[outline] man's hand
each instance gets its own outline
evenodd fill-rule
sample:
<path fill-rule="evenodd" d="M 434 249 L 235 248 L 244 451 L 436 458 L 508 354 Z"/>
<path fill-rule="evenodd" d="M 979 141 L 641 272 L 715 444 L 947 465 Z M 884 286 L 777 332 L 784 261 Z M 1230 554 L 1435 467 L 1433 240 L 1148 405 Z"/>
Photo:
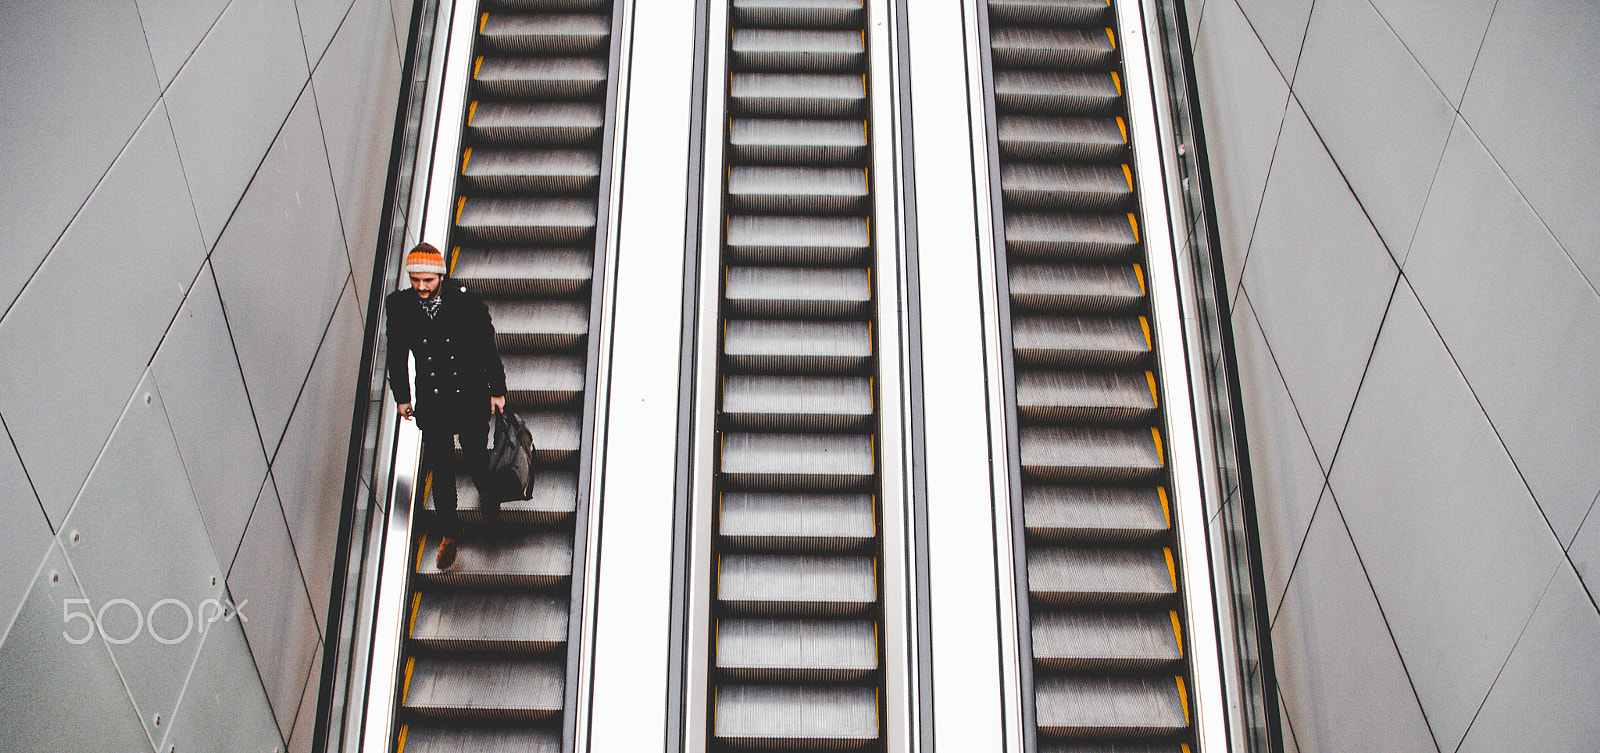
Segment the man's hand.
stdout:
<path fill-rule="evenodd" d="M 397 405 L 397 411 L 400 417 L 407 420 L 411 419 L 413 415 L 413 411 L 411 403 L 407 402 L 408 403 L 401 403 Z"/>
<path fill-rule="evenodd" d="M 498 397 L 490 397 L 489 399 L 491 412 L 496 413 L 503 413 L 506 400 L 505 396 L 500 396 Z"/>

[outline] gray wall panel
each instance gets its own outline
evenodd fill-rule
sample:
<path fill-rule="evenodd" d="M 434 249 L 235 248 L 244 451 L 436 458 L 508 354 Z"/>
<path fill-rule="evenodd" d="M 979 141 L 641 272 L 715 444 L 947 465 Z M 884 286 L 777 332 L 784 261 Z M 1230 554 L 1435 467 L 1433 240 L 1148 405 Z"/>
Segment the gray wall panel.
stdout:
<path fill-rule="evenodd" d="M 375 261 L 388 168 L 387 149 L 392 133 L 368 126 L 393 115 L 393 92 L 399 90 L 401 70 L 399 52 L 388 32 L 389 4 L 387 0 L 357 0 L 351 8 L 350 19 L 340 30 L 312 78 L 359 300 L 364 304 Z"/>
<path fill-rule="evenodd" d="M 308 679 L 302 695 L 294 726 L 288 740 L 287 753 L 311 753 L 314 740 L 316 721 L 316 713 L 320 689 L 320 669 L 323 658 L 323 649 L 320 644 L 311 661 L 313 670 Z"/>
<path fill-rule="evenodd" d="M 5 137 L 0 148 L 0 196 L 0 227 L 6 228 L 7 246 L 0 269 L 0 310 L 9 305 L 149 112 L 158 94 L 156 77 L 133 0 L 30 0 L 0 4 L 0 71 L 5 71 L 0 128 Z"/>
<path fill-rule="evenodd" d="M 1536 748 L 1553 751 L 1592 750 L 1600 736 L 1600 687 L 1594 680 L 1600 676 L 1600 617 L 1571 569 L 1560 566 L 1461 746 L 1460 753 L 1479 753 Z"/>
<path fill-rule="evenodd" d="M 315 69 L 328 47 L 352 5 L 352 0 L 294 0 L 297 11 L 309 67 Z"/>
<path fill-rule="evenodd" d="M 33 577 L 53 538 L 53 531 L 17 457 L 8 432 L 0 419 L 0 521 L 4 521 L 11 538 L 7 546 L 0 550 L 0 632 L 9 627 L 33 582 Z"/>
<path fill-rule="evenodd" d="M 1274 151 L 1284 119 L 1288 97 L 1288 85 L 1259 44 L 1247 20 L 1231 0 L 1217 0 L 1204 16 L 1198 38 L 1194 45 L 1196 64 L 1218 73 L 1200 82 L 1200 105 L 1204 111 L 1225 111 L 1231 114 L 1228 128 L 1206 132 L 1207 144 L 1217 196 L 1217 221 L 1230 291 L 1237 289 Z"/>
<path fill-rule="evenodd" d="M 1342 753 L 1359 750 L 1368 753 L 1416 753 L 1433 749 L 1433 738 L 1372 591 L 1334 501 L 1326 498 L 1313 520 L 1297 567 L 1274 626 L 1276 661 L 1285 710 L 1301 731 L 1297 736 L 1298 749 L 1307 753 Z"/>
<path fill-rule="evenodd" d="M 161 384 L 170 420 L 179 444 L 189 482 L 198 501 L 217 559 L 229 563 L 233 558 L 267 471 L 266 459 L 209 264 L 201 272 L 156 354 L 153 369 Z"/>
<path fill-rule="evenodd" d="M 1241 390 L 1251 455 L 1251 472 L 1258 503 L 1258 524 L 1267 589 L 1266 604 L 1270 614 L 1276 612 L 1325 483 L 1324 475 L 1293 403 L 1257 325 L 1247 298 L 1241 295 L 1233 312 L 1233 327 L 1241 377 Z"/>
<path fill-rule="evenodd" d="M 208 629 L 176 715 L 159 751 L 238 751 L 265 752 L 281 749 L 282 741 L 243 633 L 242 623 L 236 619 L 215 621 Z"/>
<path fill-rule="evenodd" d="M 1291 103 L 1265 192 L 1256 236 L 1242 276 L 1250 301 L 1319 457 L 1326 468 L 1339 440 L 1398 272 L 1299 108 Z"/>
<path fill-rule="evenodd" d="M 1459 105 L 1495 5 L 1495 0 L 1371 0 L 1372 4 L 1453 105 Z"/>
<path fill-rule="evenodd" d="M 1443 749 L 1455 748 L 1562 557 L 1561 551 L 1499 441 L 1409 287 L 1400 286 L 1329 481 L 1435 733 Z"/>
<path fill-rule="evenodd" d="M 136 0 L 143 29 L 161 88 L 168 86 L 228 5 L 230 0 Z"/>
<path fill-rule="evenodd" d="M 1407 276 L 1561 542 L 1569 543 L 1600 488 L 1600 394 L 1593 386 L 1600 383 L 1600 299 L 1465 124 L 1458 121 L 1406 267 Z"/>
<path fill-rule="evenodd" d="M 199 219 L 208 246 L 214 244 L 309 77 L 292 0 L 245 0 L 231 3 L 165 94 Z"/>
<path fill-rule="evenodd" d="M 290 115 L 211 259 L 257 420 L 269 455 L 275 452 L 326 325 L 350 272 L 313 98 L 308 88 Z"/>
<path fill-rule="evenodd" d="M 1394 256 L 1403 259 L 1424 202 L 1454 116 L 1449 103 L 1367 0 L 1322 0 L 1314 9 L 1294 89 L 1308 116 Z"/>
<path fill-rule="evenodd" d="M 164 108 L 156 106 L 0 325 L 0 392 L 0 406 L 48 515 L 57 523 L 65 516 L 97 453 L 127 401 L 202 263 L 204 253 Z"/>
<path fill-rule="evenodd" d="M 273 476 L 294 545 L 320 625 L 326 623 L 328 594 L 331 587 L 346 461 L 345 454 L 327 451 L 348 436 L 356 388 L 356 365 L 361 355 L 363 328 L 352 286 L 347 285 L 287 428 L 283 442 L 273 462 Z"/>
<path fill-rule="evenodd" d="M 237 557 L 228 573 L 228 589 L 249 620 L 243 624 L 249 647 L 281 733 L 291 730 L 319 640 L 313 613 L 275 491 L 269 481 L 257 503 Z"/>
<path fill-rule="evenodd" d="M 1264 46 L 1287 80 L 1293 81 L 1297 64 L 1305 37 L 1308 19 L 1313 10 L 1313 0 L 1238 0 L 1238 5 L 1249 19 Z M 1228 0 L 1211 0 L 1220 5 Z"/>
<path fill-rule="evenodd" d="M 1593 284 L 1600 285 L 1600 193 L 1600 102 L 1600 57 L 1594 54 L 1600 34 L 1600 3 L 1578 1 L 1504 0 L 1498 3 L 1461 108 L 1461 113 Z"/>
<path fill-rule="evenodd" d="M 1600 601 L 1600 517 L 1595 511 L 1600 508 L 1600 503 L 1592 504 L 1590 511 L 1568 550 L 1568 556 L 1589 593 L 1591 600 Z"/>

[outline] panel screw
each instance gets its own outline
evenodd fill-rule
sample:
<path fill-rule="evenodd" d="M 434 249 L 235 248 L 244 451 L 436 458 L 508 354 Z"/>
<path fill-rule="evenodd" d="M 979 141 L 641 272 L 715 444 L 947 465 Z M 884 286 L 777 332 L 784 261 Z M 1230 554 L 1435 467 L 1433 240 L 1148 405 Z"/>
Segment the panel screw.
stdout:
<path fill-rule="evenodd" d="M 162 717 L 159 713 L 154 716 L 154 724 L 157 726 L 161 726 L 162 722 Z"/>
<path fill-rule="evenodd" d="M 72 530 L 70 538 L 72 543 L 76 544 L 80 542 L 81 538 L 81 533 L 77 530 Z"/>
<path fill-rule="evenodd" d="M 148 392 L 145 396 L 145 404 L 152 404 L 153 398 Z"/>
<path fill-rule="evenodd" d="M 59 572 L 52 571 L 50 576 L 52 584 L 59 583 L 60 579 L 60 575 Z"/>

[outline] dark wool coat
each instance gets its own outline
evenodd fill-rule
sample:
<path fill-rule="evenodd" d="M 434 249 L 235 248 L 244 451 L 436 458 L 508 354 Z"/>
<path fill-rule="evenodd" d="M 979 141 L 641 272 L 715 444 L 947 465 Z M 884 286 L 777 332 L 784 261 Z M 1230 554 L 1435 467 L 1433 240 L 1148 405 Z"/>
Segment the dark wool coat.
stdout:
<path fill-rule="evenodd" d="M 452 430 L 473 422 L 487 421 L 489 397 L 506 395 L 506 375 L 494 343 L 494 330 L 489 312 L 482 298 L 447 278 L 440 283 L 441 306 L 436 317 L 430 320 L 421 308 L 416 292 L 409 288 L 392 293 L 385 298 L 389 382 L 397 403 L 413 402 L 409 382 L 408 352 L 416 355 L 416 394 L 413 408 L 419 428 L 426 430 L 440 428 Z"/>

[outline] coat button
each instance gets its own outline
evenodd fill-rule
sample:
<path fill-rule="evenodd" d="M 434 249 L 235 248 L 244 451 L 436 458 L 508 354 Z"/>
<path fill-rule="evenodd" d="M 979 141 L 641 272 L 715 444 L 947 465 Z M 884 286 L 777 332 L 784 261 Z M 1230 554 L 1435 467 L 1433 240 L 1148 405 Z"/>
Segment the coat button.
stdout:
<path fill-rule="evenodd" d="M 430 371 L 429 376 L 432 377 L 436 376 L 435 373 L 431 372 Z"/>
<path fill-rule="evenodd" d="M 424 345 L 428 344 L 428 340 L 425 338 L 420 341 Z"/>
<path fill-rule="evenodd" d="M 433 390 L 434 394 L 439 394 L 439 389 L 436 388 Z"/>
<path fill-rule="evenodd" d="M 444 341 L 445 343 L 449 343 L 451 342 L 450 338 L 446 337 Z"/>

